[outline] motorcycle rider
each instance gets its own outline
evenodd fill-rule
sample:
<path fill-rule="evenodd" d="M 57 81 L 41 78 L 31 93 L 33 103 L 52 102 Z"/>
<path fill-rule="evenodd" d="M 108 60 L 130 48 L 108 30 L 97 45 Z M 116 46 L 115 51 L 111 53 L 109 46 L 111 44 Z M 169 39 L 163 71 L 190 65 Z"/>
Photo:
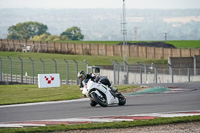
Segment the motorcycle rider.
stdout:
<path fill-rule="evenodd" d="M 89 79 L 90 79 L 95 82 L 100 82 L 105 85 L 109 85 L 108 86 L 113 92 L 117 93 L 117 88 L 113 87 L 110 82 L 107 78 L 101 79 L 99 78 L 101 77 L 95 76 L 95 75 L 91 73 L 92 74 L 87 74 L 83 71 L 79 71 L 81 72 L 78 72 L 77 76 L 80 81 L 80 85 L 79 86 L 81 90 L 83 90 L 81 88 L 85 86 L 83 86 L 83 82 L 86 82 L 87 83 Z"/>

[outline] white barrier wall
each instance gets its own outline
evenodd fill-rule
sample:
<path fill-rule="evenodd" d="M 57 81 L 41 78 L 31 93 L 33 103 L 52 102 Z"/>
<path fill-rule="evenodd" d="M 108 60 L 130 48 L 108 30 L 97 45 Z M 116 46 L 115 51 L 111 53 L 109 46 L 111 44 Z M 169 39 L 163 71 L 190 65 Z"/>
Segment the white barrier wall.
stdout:
<path fill-rule="evenodd" d="M 41 88 L 56 87 L 60 87 L 60 74 L 38 74 L 38 87 Z"/>
<path fill-rule="evenodd" d="M 111 70 L 101 69 L 100 74 L 102 76 L 107 76 L 110 81 L 114 84 L 114 81 L 116 81 L 116 84 L 124 84 L 124 72 L 119 72 L 119 77 L 117 74 L 115 78 L 114 79 L 114 74 L 113 70 Z M 128 80 L 128 84 L 141 84 L 141 77 L 140 73 L 135 73 L 129 72 Z M 145 74 L 143 72 L 142 77 L 142 84 L 154 83 L 156 82 L 155 78 L 156 80 L 155 74 L 151 73 Z M 172 75 L 166 74 L 158 74 L 157 77 L 157 83 L 172 83 Z M 189 82 L 188 76 L 184 75 L 174 75 L 173 79 L 174 81 L 174 83 Z M 191 75 L 190 78 L 190 80 L 191 82 L 200 81 L 200 75 L 196 76 Z"/>

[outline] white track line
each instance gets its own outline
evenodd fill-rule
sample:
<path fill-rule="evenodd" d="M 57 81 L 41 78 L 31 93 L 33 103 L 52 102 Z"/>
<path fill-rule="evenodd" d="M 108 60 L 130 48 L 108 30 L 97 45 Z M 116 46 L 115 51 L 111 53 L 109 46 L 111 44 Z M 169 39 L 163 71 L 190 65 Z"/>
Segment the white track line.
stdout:
<path fill-rule="evenodd" d="M 14 127 L 13 128 L 15 127 L 17 128 L 30 127 L 38 127 L 47 126 L 44 124 L 0 124 L 0 128 Z"/>
<path fill-rule="evenodd" d="M 99 122 L 97 123 L 106 122 L 112 122 L 129 121 L 135 121 L 132 118 L 128 119 L 122 119 L 116 118 L 118 119 L 110 118 L 103 118 L 106 116 L 98 116 L 98 118 L 94 117 L 82 118 L 74 118 L 58 119 L 40 120 L 38 121 L 41 123 L 44 121 L 44 123 L 47 121 L 52 122 L 60 121 L 67 122 Z M 191 111 L 177 111 L 173 112 L 157 113 L 138 114 L 130 115 L 124 115 L 127 116 L 144 117 L 148 116 L 153 117 L 174 117 L 191 116 L 200 115 L 200 110 L 193 110 Z M 27 123 L 12 123 L 0 123 L 0 128 L 19 127 L 17 128 L 28 127 L 33 127 L 46 126 L 46 124 L 29 124 L 28 122 L 32 122 L 31 121 L 27 121 Z"/>
<path fill-rule="evenodd" d="M 83 101 L 89 101 L 89 98 L 84 98 L 80 99 L 70 100 L 60 101 L 56 101 L 44 102 L 30 103 L 22 104 L 18 104 L 6 105 L 0 106 L 0 108 L 16 107 L 28 106 L 41 105 L 51 104 L 66 103 L 78 102 Z"/>

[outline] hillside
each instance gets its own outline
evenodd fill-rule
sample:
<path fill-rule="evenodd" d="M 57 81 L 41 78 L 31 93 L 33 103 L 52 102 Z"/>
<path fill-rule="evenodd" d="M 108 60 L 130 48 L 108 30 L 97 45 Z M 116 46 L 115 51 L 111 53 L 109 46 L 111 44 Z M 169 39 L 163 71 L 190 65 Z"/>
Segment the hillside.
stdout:
<path fill-rule="evenodd" d="M 58 35 L 64 31 L 72 26 L 77 26 L 81 28 L 82 32 L 85 36 L 85 40 L 113 40 L 117 41 L 122 40 L 121 27 L 121 19 L 122 9 L 0 9 L 0 38 L 5 38 L 7 34 L 7 29 L 11 26 L 21 22 L 36 21 L 44 24 L 48 26 L 50 33 Z M 128 40 L 164 40 L 164 33 L 167 33 L 167 40 L 200 40 L 200 9 L 173 9 L 169 10 L 163 9 L 127 9 L 126 13 L 127 17 L 127 24 Z"/>

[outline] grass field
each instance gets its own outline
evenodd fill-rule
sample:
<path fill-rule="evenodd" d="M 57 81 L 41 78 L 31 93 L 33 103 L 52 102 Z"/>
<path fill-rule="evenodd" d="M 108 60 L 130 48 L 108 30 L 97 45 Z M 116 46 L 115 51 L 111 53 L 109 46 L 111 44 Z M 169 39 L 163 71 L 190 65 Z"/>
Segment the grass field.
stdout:
<path fill-rule="evenodd" d="M 0 85 L 0 105 L 10 104 L 25 103 L 41 102 L 46 101 L 53 101 L 64 100 L 77 99 L 82 97 L 81 91 L 80 90 L 77 85 L 61 85 L 61 87 L 55 88 L 38 88 L 38 86 L 36 85 Z"/>
<path fill-rule="evenodd" d="M 49 59 L 51 60 L 53 58 L 57 60 L 61 60 L 64 61 L 64 59 L 69 60 L 73 60 L 80 61 L 87 60 L 87 61 L 91 66 L 96 65 L 112 65 L 111 59 L 113 61 L 123 62 L 123 57 L 115 56 L 103 56 L 79 55 L 74 55 L 58 54 L 40 53 L 31 53 L 13 52 L 0 52 L 0 57 L 6 57 L 8 56 L 12 58 L 16 58 L 20 57 L 23 58 L 27 58 L 31 57 L 32 59 L 39 60 L 40 58 L 46 60 L 44 59 Z M 128 63 L 131 64 L 137 63 L 137 62 L 149 64 L 151 63 L 160 64 L 167 64 L 167 60 L 161 59 L 162 60 L 156 59 L 148 59 L 144 58 L 128 57 L 127 60 Z"/>
<path fill-rule="evenodd" d="M 166 43 L 172 44 L 177 48 L 200 48 L 200 40 L 196 40 L 198 41 L 166 41 Z"/>
<path fill-rule="evenodd" d="M 28 103 L 39 102 L 50 101 L 67 100 L 83 98 L 83 97 L 82 93 L 79 88 L 78 85 L 61 85 L 61 87 L 45 88 L 38 88 L 38 86 L 36 85 L 0 85 L 0 105 L 14 104 L 23 103 Z M 137 86 L 128 85 L 124 85 L 122 86 L 116 86 L 119 90 L 125 92 L 123 91 L 130 92 L 128 91 L 138 90 L 139 87 Z"/>
<path fill-rule="evenodd" d="M 175 40 L 171 41 L 127 41 L 131 43 L 144 42 L 165 42 L 173 45 L 177 48 L 200 48 L 200 40 Z M 120 43 L 123 41 L 61 41 L 59 42 L 68 43 L 66 42 L 70 43 L 74 43 L 89 44 L 100 44 L 115 45 Z"/>
<path fill-rule="evenodd" d="M 28 58 L 31 57 L 34 61 L 34 76 L 37 77 L 39 73 L 40 74 L 44 73 L 43 71 L 43 67 L 42 62 L 40 61 L 40 57 L 44 62 L 45 73 L 55 73 L 55 65 L 52 59 L 54 58 L 56 60 L 57 64 L 57 73 L 60 73 L 60 76 L 61 80 L 65 80 L 67 75 L 69 75 L 68 79 L 71 80 L 76 80 L 76 72 L 77 74 L 76 66 L 75 62 L 72 60 L 76 60 L 78 63 L 78 71 L 82 70 L 86 71 L 86 66 L 85 62 L 82 61 L 86 59 L 90 66 L 99 65 L 112 65 L 111 59 L 113 61 L 123 62 L 123 58 L 118 56 L 100 56 L 80 55 L 73 55 L 59 54 L 39 53 L 32 53 L 12 52 L 0 52 L 0 57 L 2 61 L 2 69 L 3 73 L 7 74 L 11 73 L 10 65 L 11 66 L 8 56 L 12 59 L 12 75 L 20 75 L 22 74 L 21 69 L 21 63 L 18 57 L 21 57 L 23 60 L 23 75 L 28 74 L 28 76 L 32 76 L 33 74 L 33 68 L 31 60 Z M 148 64 L 154 63 L 155 64 L 167 64 L 167 60 L 150 59 L 140 58 L 136 58 L 132 57 L 127 59 L 129 65 L 130 64 L 134 64 L 138 62 Z M 66 63 L 64 60 L 65 58 L 68 62 L 68 67 L 66 67 Z"/>

